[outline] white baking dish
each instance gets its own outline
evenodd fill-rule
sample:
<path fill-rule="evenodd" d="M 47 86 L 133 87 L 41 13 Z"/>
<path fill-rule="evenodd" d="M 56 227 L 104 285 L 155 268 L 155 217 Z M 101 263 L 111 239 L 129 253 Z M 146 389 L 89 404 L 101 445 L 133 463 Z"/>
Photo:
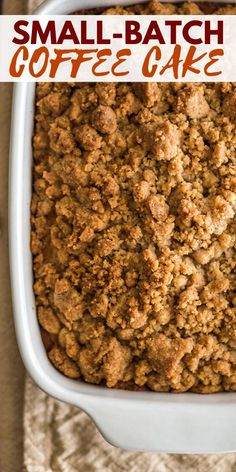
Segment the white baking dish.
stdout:
<path fill-rule="evenodd" d="M 186 453 L 226 452 L 236 450 L 236 437 L 235 433 L 236 417 L 236 393 L 222 393 L 208 395 L 141 392 L 133 392 L 107 389 L 68 379 L 59 373 L 49 362 L 42 342 L 36 315 L 34 294 L 32 288 L 32 260 L 30 248 L 30 206 L 31 196 L 32 138 L 34 115 L 34 99 L 35 85 L 23 83 L 15 86 L 13 101 L 10 170 L 9 218 L 10 230 L 10 258 L 12 290 L 16 330 L 20 351 L 27 370 L 39 387 L 53 397 L 81 408 L 90 415 L 105 438 L 114 445 L 129 449 L 148 451 Z M 79 9 L 100 6 L 109 6 L 113 4 L 131 4 L 138 0 L 52 0 L 43 4 L 36 13 L 41 14 L 66 14 Z"/>

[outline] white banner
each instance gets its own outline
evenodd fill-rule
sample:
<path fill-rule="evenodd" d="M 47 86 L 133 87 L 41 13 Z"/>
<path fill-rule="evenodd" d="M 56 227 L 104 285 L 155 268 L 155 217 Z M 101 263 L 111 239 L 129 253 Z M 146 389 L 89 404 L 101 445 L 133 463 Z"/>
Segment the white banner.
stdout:
<path fill-rule="evenodd" d="M 152 82 L 205 82 L 209 81 L 218 82 L 236 81 L 236 21 L 234 15 L 201 15 L 141 16 L 137 15 L 117 16 L 96 15 L 90 16 L 0 16 L 0 81 L 14 82 L 35 81 L 79 81 Z"/>

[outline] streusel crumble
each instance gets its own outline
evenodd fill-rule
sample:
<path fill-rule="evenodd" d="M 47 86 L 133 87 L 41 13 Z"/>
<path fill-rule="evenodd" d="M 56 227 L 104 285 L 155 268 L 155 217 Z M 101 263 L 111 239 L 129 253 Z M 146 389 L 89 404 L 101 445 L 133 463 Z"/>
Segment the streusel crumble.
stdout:
<path fill-rule="evenodd" d="M 232 83 L 90 83 L 76 84 L 42 83 L 37 86 L 36 123 L 34 138 L 34 187 L 32 199 L 32 245 L 37 311 L 43 338 L 50 360 L 66 376 L 110 387 L 184 392 L 188 390 L 203 393 L 236 390 L 235 242 L 236 142 L 236 85 Z M 205 13 L 236 14 L 236 7 L 188 3 L 179 5 L 161 4 L 154 0 L 147 4 L 125 8 L 110 8 L 105 14 L 200 14 Z"/>

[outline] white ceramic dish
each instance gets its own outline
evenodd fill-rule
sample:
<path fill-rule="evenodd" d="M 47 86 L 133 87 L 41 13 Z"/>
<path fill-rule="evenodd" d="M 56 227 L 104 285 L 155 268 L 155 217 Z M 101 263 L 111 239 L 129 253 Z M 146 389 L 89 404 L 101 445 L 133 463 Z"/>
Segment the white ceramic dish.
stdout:
<path fill-rule="evenodd" d="M 10 231 L 10 258 L 12 290 L 16 331 L 21 354 L 27 370 L 39 387 L 53 397 L 81 408 L 90 415 L 105 438 L 114 445 L 128 449 L 148 451 L 183 453 L 207 453 L 236 451 L 235 427 L 236 423 L 236 393 L 223 393 L 209 395 L 138 392 L 111 390 L 68 379 L 59 373 L 48 360 L 41 338 L 36 315 L 34 294 L 32 288 L 32 260 L 30 248 L 30 216 L 32 149 L 31 143 L 34 117 L 34 84 L 23 83 L 15 86 L 13 102 L 10 171 L 9 217 Z M 113 4 L 133 4 L 135 0 L 52 0 L 43 4 L 38 10 L 37 14 L 67 14 L 82 8 L 88 8 L 96 6 L 109 6 Z"/>

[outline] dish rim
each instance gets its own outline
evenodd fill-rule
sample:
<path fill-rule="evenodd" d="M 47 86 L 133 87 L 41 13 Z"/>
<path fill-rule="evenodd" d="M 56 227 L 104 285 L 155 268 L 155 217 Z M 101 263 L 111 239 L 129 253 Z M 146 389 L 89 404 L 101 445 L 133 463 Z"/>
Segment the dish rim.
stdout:
<path fill-rule="evenodd" d="M 55 398 L 80 407 L 92 417 L 107 440 L 121 447 L 132 449 L 140 449 L 140 440 L 131 439 L 127 433 L 130 428 L 123 429 L 114 410 L 124 411 L 130 421 L 134 421 L 134 414 L 138 415 L 145 422 L 145 413 L 148 417 L 148 428 L 153 431 L 160 426 L 160 421 L 164 421 L 166 415 L 172 416 L 172 426 L 176 427 L 176 436 L 182 432 L 183 438 L 177 439 L 177 444 L 171 444 L 173 437 L 168 441 L 158 438 L 158 444 L 144 436 L 142 450 L 154 450 L 160 452 L 219 452 L 236 450 L 236 444 L 228 435 L 233 433 L 236 422 L 236 408 L 231 407 L 236 405 L 236 393 L 218 393 L 205 395 L 193 393 L 166 393 L 125 391 L 87 384 L 77 380 L 70 380 L 56 370 L 48 359 L 42 341 L 36 314 L 32 284 L 32 257 L 30 249 L 30 215 L 32 156 L 31 142 L 34 123 L 34 99 L 35 83 L 17 83 L 14 87 L 12 106 L 12 119 L 9 174 L 9 244 L 11 280 L 14 315 L 17 338 L 22 358 L 28 371 L 40 388 Z M 36 10 L 35 14 L 64 14 L 83 8 L 90 8 L 98 6 L 111 6 L 117 4 L 116 0 L 50 0 L 45 2 Z M 179 422 L 197 424 L 206 417 L 205 426 L 218 414 L 221 419 L 225 435 L 217 433 L 217 440 L 211 435 L 205 445 L 198 434 L 199 445 L 193 446 L 193 442 L 187 439 Z M 119 4 L 124 5 L 143 2 L 139 0 L 119 0 Z M 124 440 L 120 437 L 123 430 Z M 139 432 L 135 431 L 136 439 Z M 227 420 L 223 419 L 222 412 Z"/>

